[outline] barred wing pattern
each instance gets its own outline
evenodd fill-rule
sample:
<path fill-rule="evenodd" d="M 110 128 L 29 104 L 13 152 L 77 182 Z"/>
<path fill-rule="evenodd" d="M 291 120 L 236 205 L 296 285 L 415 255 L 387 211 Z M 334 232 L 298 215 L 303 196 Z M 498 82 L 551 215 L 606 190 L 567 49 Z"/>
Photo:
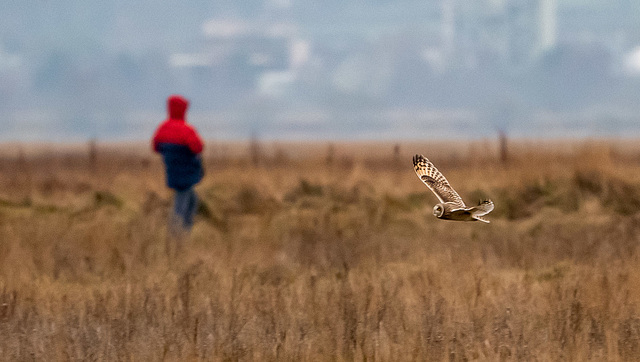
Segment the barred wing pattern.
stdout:
<path fill-rule="evenodd" d="M 462 199 L 454 189 L 450 185 L 448 181 L 428 159 L 421 155 L 414 155 L 413 162 L 415 171 L 418 176 L 437 197 L 442 203 L 448 202 L 453 204 L 457 207 L 462 208 L 466 207 Z"/>

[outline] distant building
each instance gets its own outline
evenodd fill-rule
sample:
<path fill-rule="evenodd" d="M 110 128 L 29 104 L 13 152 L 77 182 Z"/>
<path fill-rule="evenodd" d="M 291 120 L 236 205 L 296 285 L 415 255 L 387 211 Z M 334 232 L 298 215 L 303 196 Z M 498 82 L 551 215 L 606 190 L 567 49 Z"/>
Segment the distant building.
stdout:
<path fill-rule="evenodd" d="M 267 69 L 286 69 L 289 65 L 289 49 L 290 41 L 297 31 L 293 25 L 285 23 L 273 23 L 263 24 L 239 20 L 213 19 L 203 25 L 203 31 L 212 55 L 218 63 L 232 59 L 236 62 L 243 63 L 251 67 Z"/>
<path fill-rule="evenodd" d="M 544 52 L 548 51 L 556 46 L 558 37 L 557 22 L 557 0 L 539 0 L 539 14 L 538 49 L 539 52 Z"/>
<path fill-rule="evenodd" d="M 507 33 L 505 36 L 509 39 L 508 62 L 515 67 L 525 67 L 533 62 L 537 58 L 545 52 L 553 48 L 556 43 L 556 17 L 555 0 L 510 0 L 507 5 L 506 13 Z"/>
<path fill-rule="evenodd" d="M 297 34 L 297 28 L 290 23 L 274 21 L 268 22 L 239 19 L 215 18 L 204 23 L 202 27 L 204 42 L 201 50 L 196 53 L 172 54 L 169 64 L 185 73 L 182 81 L 192 85 L 200 83 L 213 84 L 227 91 L 227 96 L 234 92 L 257 92 L 267 94 L 280 93 L 283 85 L 290 83 L 294 77 L 289 72 L 305 60 L 306 45 Z"/>
<path fill-rule="evenodd" d="M 458 49 L 466 59 L 474 59 L 473 65 L 477 62 L 496 62 L 517 69 L 525 68 L 529 66 L 543 54 L 556 46 L 557 40 L 557 0 L 508 0 L 500 1 L 482 0 L 484 1 L 458 2 L 456 10 L 456 25 L 459 34 L 457 43 Z M 444 4 L 449 4 L 451 0 L 442 0 Z"/>

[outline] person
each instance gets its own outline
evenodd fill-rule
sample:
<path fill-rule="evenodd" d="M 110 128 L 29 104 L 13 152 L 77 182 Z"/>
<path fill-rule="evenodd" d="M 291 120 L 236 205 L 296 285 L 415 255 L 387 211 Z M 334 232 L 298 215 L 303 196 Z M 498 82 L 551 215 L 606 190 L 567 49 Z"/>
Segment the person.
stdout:
<path fill-rule="evenodd" d="M 193 187 L 204 177 L 204 170 L 202 164 L 201 154 L 203 150 L 203 143 L 196 129 L 186 122 L 186 114 L 190 101 L 179 95 L 170 95 L 167 100 L 167 106 L 168 118 L 160 124 L 154 134 L 152 142 L 154 151 L 161 154 L 164 162 L 167 187 L 174 189 L 174 196 L 173 213 L 171 223 L 171 231 L 174 235 L 181 235 L 183 231 L 189 232 L 193 224 L 198 205 L 198 197 Z"/>

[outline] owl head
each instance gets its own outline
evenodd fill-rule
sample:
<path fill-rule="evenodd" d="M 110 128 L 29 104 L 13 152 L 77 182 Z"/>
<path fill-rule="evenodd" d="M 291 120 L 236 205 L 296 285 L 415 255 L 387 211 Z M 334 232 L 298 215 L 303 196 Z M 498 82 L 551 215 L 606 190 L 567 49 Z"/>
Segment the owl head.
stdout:
<path fill-rule="evenodd" d="M 433 211 L 434 216 L 441 219 L 445 212 L 445 208 L 443 204 L 439 203 L 434 206 Z"/>

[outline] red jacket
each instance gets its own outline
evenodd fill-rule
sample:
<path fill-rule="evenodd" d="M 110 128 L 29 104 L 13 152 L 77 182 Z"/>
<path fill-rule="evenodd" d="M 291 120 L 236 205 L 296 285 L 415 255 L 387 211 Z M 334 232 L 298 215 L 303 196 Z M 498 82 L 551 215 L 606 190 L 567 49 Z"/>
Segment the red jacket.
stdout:
<path fill-rule="evenodd" d="M 201 153 L 203 149 L 203 144 L 196 130 L 190 125 L 186 123 L 185 119 L 186 113 L 189 103 L 186 99 L 178 95 L 173 95 L 168 98 L 167 103 L 168 118 L 162 123 L 156 131 L 153 138 L 153 147 L 154 151 L 159 152 L 158 144 L 165 143 L 180 145 L 186 145 L 195 154 Z"/>
<path fill-rule="evenodd" d="M 201 180 L 204 174 L 201 159 L 199 155 L 203 149 L 203 144 L 195 129 L 185 122 L 185 116 L 188 105 L 188 101 L 182 97 L 174 95 L 168 98 L 168 118 L 159 127 L 156 131 L 153 137 L 152 143 L 154 151 L 158 152 L 162 154 L 166 169 L 166 173 L 167 183 L 169 187 L 177 190 L 182 190 L 190 188 Z"/>

